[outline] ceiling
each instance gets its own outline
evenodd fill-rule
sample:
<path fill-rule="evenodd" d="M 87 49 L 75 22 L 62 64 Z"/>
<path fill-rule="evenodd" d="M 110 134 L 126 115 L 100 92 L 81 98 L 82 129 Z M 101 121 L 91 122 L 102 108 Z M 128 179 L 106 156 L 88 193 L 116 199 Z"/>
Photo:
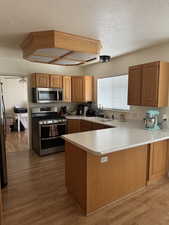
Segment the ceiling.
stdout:
<path fill-rule="evenodd" d="M 0 15 L 0 20 L 1 24 L 0 28 L 0 45 L 10 45 L 14 46 L 18 45 L 22 42 L 29 32 L 45 30 L 55 30 L 86 36 L 92 38 L 101 40 L 103 47 L 101 54 L 108 54 L 113 57 L 131 52 L 138 49 L 154 45 L 163 42 L 169 41 L 169 0 L 89 0 L 19 0 L 1 0 Z"/>

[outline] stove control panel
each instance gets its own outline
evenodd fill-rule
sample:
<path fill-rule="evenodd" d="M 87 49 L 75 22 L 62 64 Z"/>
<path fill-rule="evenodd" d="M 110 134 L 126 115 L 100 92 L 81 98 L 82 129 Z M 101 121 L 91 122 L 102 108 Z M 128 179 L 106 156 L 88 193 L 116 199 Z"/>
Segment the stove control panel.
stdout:
<path fill-rule="evenodd" d="M 53 124 L 66 123 L 66 119 L 48 119 L 46 120 L 40 120 L 39 123 L 40 125 Z"/>

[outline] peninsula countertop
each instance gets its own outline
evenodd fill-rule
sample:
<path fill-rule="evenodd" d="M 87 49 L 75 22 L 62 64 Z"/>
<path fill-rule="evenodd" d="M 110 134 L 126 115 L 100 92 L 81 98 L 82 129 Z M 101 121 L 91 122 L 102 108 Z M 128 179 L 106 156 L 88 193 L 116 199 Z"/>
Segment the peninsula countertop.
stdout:
<path fill-rule="evenodd" d="M 115 120 L 107 121 L 103 119 L 96 117 L 69 116 L 68 119 L 81 119 L 111 126 L 114 128 L 110 128 L 98 130 L 84 132 L 80 132 L 71 134 L 63 135 L 63 138 L 67 141 L 79 147 L 84 150 L 89 152 L 92 154 L 100 156 L 103 155 L 118 151 L 151 143 L 164 140 L 169 139 L 169 129 L 165 129 L 153 131 L 149 131 L 144 129 L 143 121 L 132 121 L 122 122 Z"/>

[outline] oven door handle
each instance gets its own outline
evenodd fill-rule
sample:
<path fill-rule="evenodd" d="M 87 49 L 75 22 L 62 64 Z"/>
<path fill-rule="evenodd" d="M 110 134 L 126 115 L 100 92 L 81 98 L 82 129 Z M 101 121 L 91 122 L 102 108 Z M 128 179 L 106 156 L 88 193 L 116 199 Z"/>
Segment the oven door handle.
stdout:
<path fill-rule="evenodd" d="M 64 126 L 62 125 L 66 126 L 66 124 L 64 123 L 60 124 L 54 123 L 50 124 L 44 124 L 46 125 L 40 124 L 41 127 L 49 127 L 55 125 L 59 126 L 60 125 Z"/>

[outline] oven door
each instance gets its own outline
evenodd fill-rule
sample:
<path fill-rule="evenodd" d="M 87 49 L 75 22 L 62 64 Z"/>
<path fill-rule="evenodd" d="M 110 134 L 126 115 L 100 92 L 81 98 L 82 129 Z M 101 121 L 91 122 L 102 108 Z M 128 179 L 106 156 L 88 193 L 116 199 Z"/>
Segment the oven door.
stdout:
<path fill-rule="evenodd" d="M 64 123 L 60 124 L 52 124 L 40 125 L 40 131 L 41 147 L 42 151 L 44 149 L 48 149 L 57 147 L 62 146 L 64 145 L 64 141 L 61 137 L 62 134 L 63 136 L 66 132 L 66 124 Z"/>

